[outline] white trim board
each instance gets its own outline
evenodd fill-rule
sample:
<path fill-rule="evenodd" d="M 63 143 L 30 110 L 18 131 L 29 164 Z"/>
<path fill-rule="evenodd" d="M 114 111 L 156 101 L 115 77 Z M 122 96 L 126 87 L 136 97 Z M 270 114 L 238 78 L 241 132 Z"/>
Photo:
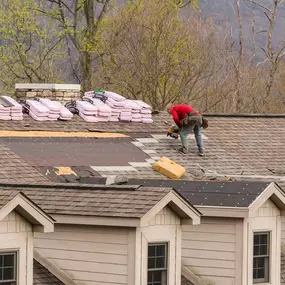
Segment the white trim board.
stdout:
<path fill-rule="evenodd" d="M 18 84 L 15 84 L 15 89 L 31 89 L 50 90 L 67 90 L 80 91 L 81 89 L 81 85 L 77 84 L 49 84 L 33 83 L 29 84 L 31 83 L 22 83 Z"/>
<path fill-rule="evenodd" d="M 6 205 L 0 209 L 0 221 L 4 219 L 8 214 L 15 210 L 23 217 L 33 225 L 33 232 L 54 232 L 54 220 L 38 207 L 33 203 L 24 195 L 22 193 L 18 193 L 11 201 L 9 201 Z"/>

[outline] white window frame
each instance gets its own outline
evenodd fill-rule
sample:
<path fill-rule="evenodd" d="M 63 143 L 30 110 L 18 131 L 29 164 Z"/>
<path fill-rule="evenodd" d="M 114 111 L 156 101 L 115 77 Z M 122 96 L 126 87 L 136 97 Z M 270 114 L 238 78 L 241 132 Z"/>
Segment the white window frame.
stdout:
<path fill-rule="evenodd" d="M 160 268 L 151 268 L 147 267 L 148 274 L 150 272 L 161 272 L 162 275 L 162 272 L 165 272 L 165 283 L 164 281 L 162 285 L 167 285 L 168 283 L 168 269 L 169 263 L 168 259 L 169 255 L 168 250 L 169 246 L 168 242 L 164 242 L 154 243 L 150 242 L 149 244 L 148 242 L 148 250 L 150 246 L 164 246 L 164 257 L 165 259 L 164 266 Z M 147 279 L 147 285 L 149 282 Z M 149 256 L 148 254 L 148 258 L 149 260 Z M 148 279 L 148 277 L 146 278 Z"/>
<path fill-rule="evenodd" d="M 0 279 L 0 285 L 4 283 L 8 283 L 8 282 L 13 284 L 17 284 L 18 282 L 18 276 L 17 272 L 18 268 L 18 252 L 16 251 L 6 251 L 8 252 L 2 251 L 4 252 L 0 252 L 0 258 L 2 258 L 2 256 L 11 255 L 14 257 L 14 265 L 13 269 L 14 273 L 13 279 L 5 280 Z M 4 266 L 0 266 L 0 270 L 2 270 L 2 277 L 3 275 L 3 270 Z"/>
<path fill-rule="evenodd" d="M 163 243 L 168 242 L 168 281 L 167 285 L 178 284 L 181 279 L 181 229 L 177 230 L 179 226 L 154 226 L 152 227 L 148 227 L 137 229 L 137 237 L 140 236 L 137 240 L 137 248 L 140 253 L 136 255 L 137 263 L 137 270 L 140 271 L 140 277 L 138 274 L 135 285 L 147 285 L 148 253 L 148 243 Z"/>
<path fill-rule="evenodd" d="M 271 256 L 271 231 L 255 231 L 253 234 L 253 248 L 254 246 L 254 237 L 258 235 L 267 235 L 267 254 L 263 255 L 257 255 L 255 256 L 253 251 L 253 260 L 256 258 L 267 258 L 267 268 L 265 268 L 265 278 L 254 279 L 254 276 L 253 279 L 253 283 L 256 284 L 269 283 L 271 278 L 270 274 L 271 262 L 270 264 Z M 253 272 L 254 270 L 254 261 L 253 263 Z M 266 276 L 267 275 L 269 276 Z"/>

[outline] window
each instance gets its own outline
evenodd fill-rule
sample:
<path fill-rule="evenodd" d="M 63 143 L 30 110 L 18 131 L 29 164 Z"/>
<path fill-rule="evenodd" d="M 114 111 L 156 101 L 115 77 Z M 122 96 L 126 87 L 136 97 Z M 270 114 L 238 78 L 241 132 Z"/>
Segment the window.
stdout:
<path fill-rule="evenodd" d="M 0 285 L 16 285 L 17 281 L 16 276 L 17 254 L 12 252 L 13 253 L 0 253 Z"/>
<path fill-rule="evenodd" d="M 167 276 L 168 254 L 168 244 L 166 243 L 163 243 L 159 244 L 149 244 L 148 247 L 148 270 L 147 285 L 167 285 Z"/>
<path fill-rule="evenodd" d="M 270 247 L 270 233 L 268 232 L 260 232 L 254 234 L 254 246 L 253 267 L 253 279 L 254 283 L 260 283 L 269 282 L 269 269 Z"/>

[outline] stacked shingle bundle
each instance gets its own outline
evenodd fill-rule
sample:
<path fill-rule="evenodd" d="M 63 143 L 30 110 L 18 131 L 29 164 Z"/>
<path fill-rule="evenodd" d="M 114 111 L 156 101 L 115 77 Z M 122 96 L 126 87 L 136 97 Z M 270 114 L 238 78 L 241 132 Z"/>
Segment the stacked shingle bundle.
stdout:
<path fill-rule="evenodd" d="M 29 109 L 28 110 L 28 114 L 34 119 L 38 121 L 47 121 L 52 119 L 50 118 L 49 117 L 49 109 L 40 102 L 35 100 L 29 99 L 25 101 L 25 102 Z"/>
<path fill-rule="evenodd" d="M 71 120 L 73 116 L 73 114 L 64 106 L 59 102 L 53 101 L 49 99 L 45 98 L 39 98 L 38 101 L 43 104 L 43 105 L 49 109 L 49 117 L 51 120 L 55 120 L 59 119 L 64 120 Z"/>
<path fill-rule="evenodd" d="M 88 122 L 98 122 L 97 116 L 98 112 L 98 108 L 89 102 L 80 100 L 77 100 L 76 103 L 76 109 L 78 110 L 79 116 Z"/>
<path fill-rule="evenodd" d="M 96 107 L 97 107 L 98 111 L 96 115 L 94 116 L 97 118 L 97 122 L 108 122 L 111 118 L 111 108 L 106 104 L 104 102 L 97 98 L 91 97 L 84 97 L 83 101 L 84 100 L 86 100 Z"/>
<path fill-rule="evenodd" d="M 23 118 L 22 106 L 12 98 L 8 96 L 1 96 L 0 99 L 0 120 L 22 120 Z"/>
<path fill-rule="evenodd" d="M 124 108 L 126 101 L 126 99 L 122 96 L 116 93 L 108 91 L 107 90 L 104 94 L 107 98 L 106 103 L 111 109 L 111 113 L 112 113 L 110 121 L 119 121 L 122 112 L 125 112 Z"/>
<path fill-rule="evenodd" d="M 98 114 L 94 116 L 98 117 L 98 121 L 107 121 L 118 122 L 116 121 L 134 122 L 151 123 L 153 122 L 151 114 L 151 106 L 142 101 L 138 100 L 129 100 L 122 96 L 114 92 L 101 90 L 97 90 L 93 91 L 89 91 L 84 93 L 84 100 L 86 99 L 91 100 L 92 104 L 98 107 Z M 107 105 L 109 111 L 100 110 L 100 108 L 106 108 Z"/>
<path fill-rule="evenodd" d="M 49 99 L 43 98 L 38 98 L 34 99 L 30 99 L 25 101 L 24 106 L 27 110 L 28 114 L 34 119 L 38 121 L 54 121 L 59 119 L 64 120 L 71 120 L 73 116 L 73 115 L 69 110 L 60 103 Z"/>
<path fill-rule="evenodd" d="M 142 107 L 142 109 L 140 109 L 141 116 L 143 124 L 144 123 L 153 123 L 152 114 L 152 107 L 144 102 L 140 100 L 134 100 L 138 105 Z"/>

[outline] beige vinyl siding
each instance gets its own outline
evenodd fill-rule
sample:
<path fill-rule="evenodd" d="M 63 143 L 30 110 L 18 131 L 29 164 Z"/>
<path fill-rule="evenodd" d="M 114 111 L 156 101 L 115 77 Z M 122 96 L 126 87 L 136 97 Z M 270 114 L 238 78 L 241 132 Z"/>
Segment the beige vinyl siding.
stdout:
<path fill-rule="evenodd" d="M 61 225 L 55 225 L 55 233 L 43 234 L 35 234 L 35 248 L 44 256 L 68 274 L 72 279 L 80 284 L 92 285 L 103 284 L 101 285 L 127 284 L 128 280 L 128 240 L 131 229 L 106 227 L 81 226 Z"/>
<path fill-rule="evenodd" d="M 18 285 L 30 285 L 33 275 L 33 238 L 32 225 L 16 212 L 12 210 L 0 223 L 0 251 L 5 252 L 18 251 L 18 278 Z"/>
<path fill-rule="evenodd" d="M 196 226 L 182 225 L 182 264 L 190 269 L 198 276 L 204 280 L 209 280 L 214 285 L 231 285 L 235 284 L 236 250 L 236 229 L 237 219 L 227 218 L 214 218 L 202 217 L 201 224 Z"/>
<path fill-rule="evenodd" d="M 150 220 L 148 224 L 149 226 L 160 225 L 180 225 L 180 218 L 168 207 L 164 207 L 160 212 L 156 214 L 154 218 Z"/>
<path fill-rule="evenodd" d="M 273 217 L 280 216 L 280 211 L 271 200 L 267 200 L 257 211 L 257 217 Z"/>

